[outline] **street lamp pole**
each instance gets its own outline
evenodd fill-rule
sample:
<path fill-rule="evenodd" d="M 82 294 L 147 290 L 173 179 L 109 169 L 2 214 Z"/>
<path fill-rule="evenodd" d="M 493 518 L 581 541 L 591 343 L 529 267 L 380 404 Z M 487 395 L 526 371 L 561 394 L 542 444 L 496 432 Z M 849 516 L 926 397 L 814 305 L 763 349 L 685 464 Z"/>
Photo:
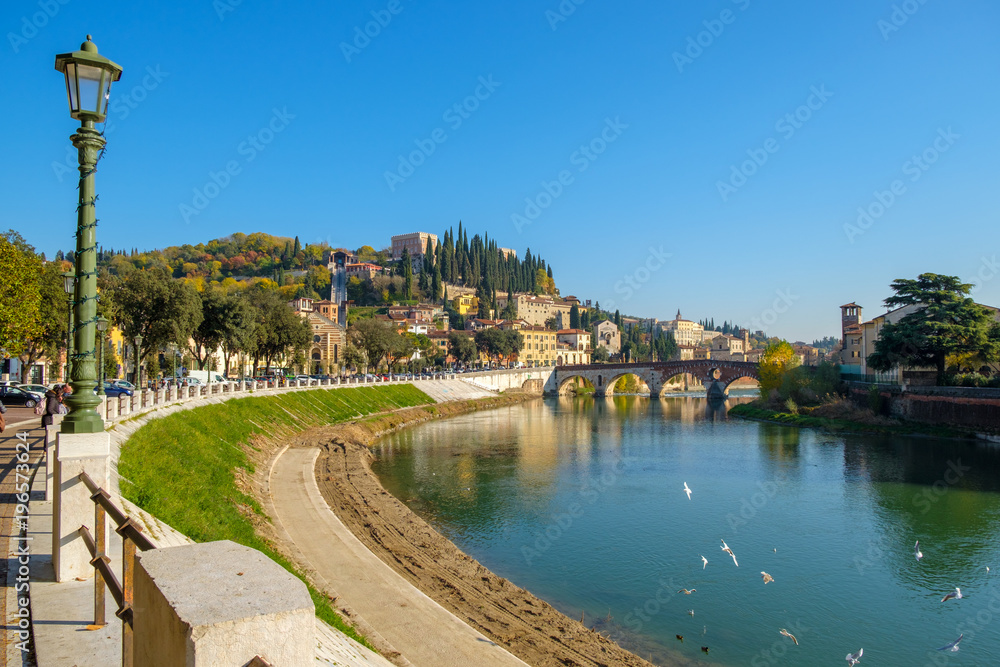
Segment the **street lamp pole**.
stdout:
<path fill-rule="evenodd" d="M 142 359 L 141 352 L 141 345 L 143 338 L 140 334 L 134 337 L 134 353 L 133 357 L 134 375 L 134 384 L 137 390 L 141 391 L 142 387 L 141 382 L 141 363 Z"/>
<path fill-rule="evenodd" d="M 95 212 L 96 200 L 94 177 L 99 156 L 105 145 L 104 137 L 93 126 L 105 120 L 111 83 L 120 79 L 122 68 L 99 54 L 89 35 L 87 41 L 82 44 L 79 51 L 56 55 L 55 68 L 65 75 L 71 117 L 81 121 L 81 126 L 71 139 L 77 149 L 80 175 L 77 215 L 75 266 L 76 279 L 74 305 L 75 362 L 71 372 L 72 393 L 66 400 L 69 410 L 61 426 L 62 433 L 96 433 L 104 431 L 104 422 L 95 409 L 101 400 L 93 391 L 96 385 L 95 360 L 95 325 L 97 321 L 96 218 Z"/>
<path fill-rule="evenodd" d="M 108 320 L 102 317 L 97 319 L 96 327 L 98 331 L 99 345 L 98 351 L 99 353 L 99 374 L 98 395 L 105 395 L 104 383 L 105 377 L 104 353 L 106 344 L 105 332 L 108 326 Z"/>
<path fill-rule="evenodd" d="M 67 383 L 71 380 L 73 345 L 73 308 L 74 304 L 73 295 L 75 288 L 76 277 L 72 271 L 63 272 L 64 290 L 68 296 L 68 326 L 66 340 L 66 356 L 65 375 L 64 379 Z"/>

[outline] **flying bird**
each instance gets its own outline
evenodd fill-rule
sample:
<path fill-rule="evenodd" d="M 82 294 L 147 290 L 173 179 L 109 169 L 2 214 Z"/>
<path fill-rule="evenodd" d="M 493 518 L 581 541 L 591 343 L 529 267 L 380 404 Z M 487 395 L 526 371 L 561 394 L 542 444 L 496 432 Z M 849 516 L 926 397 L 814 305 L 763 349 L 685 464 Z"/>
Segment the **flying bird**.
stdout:
<path fill-rule="evenodd" d="M 703 562 L 703 571 L 707 566 L 708 560 L 702 554 L 701 559 Z"/>
<path fill-rule="evenodd" d="M 943 597 L 941 601 L 943 602 L 952 599 L 962 599 L 963 597 L 962 592 L 961 594 L 960 588 L 956 587 L 954 592 L 950 592 Z"/>
<path fill-rule="evenodd" d="M 951 643 L 936 650 L 942 651 L 946 651 L 955 652 L 959 651 L 959 642 L 965 637 L 963 632 L 958 639 Z"/>
<path fill-rule="evenodd" d="M 795 636 L 788 632 L 786 629 L 783 628 L 779 630 L 780 634 L 791 639 L 795 643 L 796 647 L 799 644 Z"/>
<path fill-rule="evenodd" d="M 684 486 L 683 489 L 686 493 L 689 500 L 691 499 L 692 490 L 689 488 L 686 482 L 684 482 Z"/>
<path fill-rule="evenodd" d="M 732 558 L 738 568 L 738 563 L 736 558 L 732 550 L 727 545 L 724 540 L 720 540 L 722 541 L 722 546 L 720 547 L 723 551 L 728 553 Z"/>
<path fill-rule="evenodd" d="M 846 659 L 848 663 L 852 666 L 857 664 L 860 660 L 863 654 L 863 648 L 856 653 L 851 653 L 847 654 Z"/>
<path fill-rule="evenodd" d="M 697 591 L 693 588 L 691 589 L 681 589 L 676 592 L 680 593 L 684 593 L 685 595 L 689 595 Z"/>
<path fill-rule="evenodd" d="M 767 573 L 763 571 L 761 571 L 762 578 L 764 582 L 765 585 L 774 581 L 773 577 Z"/>
<path fill-rule="evenodd" d="M 915 557 L 918 562 L 923 558 L 923 555 L 919 548 L 919 541 L 916 541 L 915 546 Z"/>

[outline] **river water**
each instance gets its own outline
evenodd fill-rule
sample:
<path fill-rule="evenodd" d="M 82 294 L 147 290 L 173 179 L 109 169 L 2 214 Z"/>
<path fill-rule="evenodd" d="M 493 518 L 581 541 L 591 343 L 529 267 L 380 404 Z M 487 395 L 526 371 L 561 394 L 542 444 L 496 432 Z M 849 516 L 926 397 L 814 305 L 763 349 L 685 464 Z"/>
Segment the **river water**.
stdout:
<path fill-rule="evenodd" d="M 738 665 L 838 665 L 847 653 L 865 649 L 861 665 L 1000 665 L 1000 490 L 1000 446 L 918 437 L 837 435 L 727 418 L 724 407 L 710 408 L 701 397 L 653 399 L 623 396 L 610 399 L 557 398 L 433 422 L 394 434 L 379 443 L 374 469 L 384 486 L 463 550 L 486 566 L 657 664 Z M 937 651 L 965 633 L 958 652 Z M 940 601 L 957 586 L 964 599 Z M 799 646 L 778 633 L 783 627 L 797 638 Z M 733 551 L 739 564 L 721 549 L 723 539 Z M 918 563 L 913 550 L 917 539 L 924 557 Z M 774 578 L 766 585 L 762 570 Z"/>

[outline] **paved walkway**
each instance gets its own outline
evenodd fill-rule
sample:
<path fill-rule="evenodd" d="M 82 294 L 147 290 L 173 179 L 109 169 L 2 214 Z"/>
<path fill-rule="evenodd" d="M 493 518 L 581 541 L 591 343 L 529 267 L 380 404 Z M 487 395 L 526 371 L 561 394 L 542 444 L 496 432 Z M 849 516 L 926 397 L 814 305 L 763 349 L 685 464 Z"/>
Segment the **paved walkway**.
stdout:
<path fill-rule="evenodd" d="M 326 580 L 332 589 L 326 592 L 342 599 L 369 625 L 378 628 L 379 634 L 416 667 L 488 667 L 527 666 L 523 662 L 475 630 L 406 581 L 365 547 L 339 520 L 322 497 L 315 480 L 314 467 L 320 450 L 313 449 L 287 449 L 275 459 L 270 472 L 269 485 L 275 517 L 319 580 Z"/>

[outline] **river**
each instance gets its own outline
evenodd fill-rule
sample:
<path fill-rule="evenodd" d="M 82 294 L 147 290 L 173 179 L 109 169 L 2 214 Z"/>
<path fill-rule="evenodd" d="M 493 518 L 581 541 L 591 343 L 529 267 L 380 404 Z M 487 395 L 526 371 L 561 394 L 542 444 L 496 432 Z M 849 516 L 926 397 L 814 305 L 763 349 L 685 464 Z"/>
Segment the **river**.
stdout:
<path fill-rule="evenodd" d="M 377 444 L 374 470 L 386 488 L 479 562 L 657 664 L 738 665 L 843 665 L 845 654 L 864 648 L 863 665 L 1000 665 L 1000 468 L 1000 447 L 983 443 L 913 437 L 841 435 L 727 418 L 724 406 L 710 409 L 702 397 L 671 397 L 658 400 L 620 395 L 611 399 L 555 398 L 433 422 L 393 434 Z M 964 633 L 959 652 L 937 651 Z M 964 598 L 940 601 L 958 586 Z M 778 633 L 782 627 L 797 637 L 798 645 Z M 740 565 L 720 548 L 724 539 Z M 923 560 L 915 559 L 914 541 L 919 540 Z M 774 578 L 766 585 L 761 571 Z"/>

